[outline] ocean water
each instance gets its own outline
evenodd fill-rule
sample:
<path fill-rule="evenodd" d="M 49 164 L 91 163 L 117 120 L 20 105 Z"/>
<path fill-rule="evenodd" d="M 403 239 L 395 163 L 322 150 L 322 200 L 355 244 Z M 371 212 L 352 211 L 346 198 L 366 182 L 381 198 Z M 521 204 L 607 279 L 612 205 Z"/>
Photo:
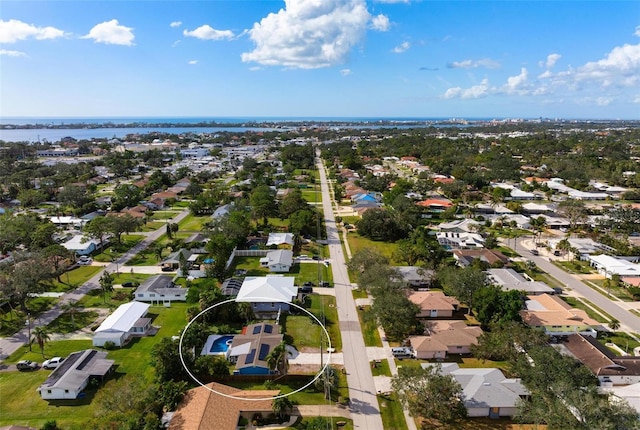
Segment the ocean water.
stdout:
<path fill-rule="evenodd" d="M 324 123 L 328 125 L 341 123 L 341 127 L 360 128 L 377 128 L 383 126 L 390 126 L 404 128 L 427 126 L 447 127 L 452 125 L 451 120 L 443 118 L 376 118 L 322 117 L 316 118 L 292 117 L 127 117 L 4 117 L 0 119 L 0 125 L 8 128 L 0 128 L 0 140 L 7 142 L 46 142 L 55 143 L 66 137 L 72 137 L 79 140 L 84 139 L 90 140 L 94 138 L 123 138 L 130 134 L 147 134 L 152 132 L 177 134 L 188 133 L 202 133 L 213 134 L 221 132 L 274 131 L 287 128 L 287 123 Z M 12 128 L 13 126 L 29 126 L 29 128 Z M 474 119 L 474 121 L 483 121 L 486 119 Z M 199 126 L 188 126 L 190 123 Z M 183 127 L 175 125 L 188 125 Z"/>

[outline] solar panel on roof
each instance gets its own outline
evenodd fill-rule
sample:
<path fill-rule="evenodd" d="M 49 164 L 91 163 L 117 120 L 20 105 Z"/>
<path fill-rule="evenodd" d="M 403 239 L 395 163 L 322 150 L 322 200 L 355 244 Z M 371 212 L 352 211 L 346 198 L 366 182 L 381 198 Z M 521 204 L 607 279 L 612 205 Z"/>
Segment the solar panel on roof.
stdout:
<path fill-rule="evenodd" d="M 255 359 L 256 349 L 252 349 L 248 355 L 247 355 L 245 360 L 245 364 L 249 364 L 253 363 L 254 359 Z"/>
<path fill-rule="evenodd" d="M 258 325 L 253 328 L 253 333 L 254 335 L 259 334 L 261 330 L 261 326 Z"/>
<path fill-rule="evenodd" d="M 265 324 L 264 327 L 264 332 L 270 334 L 273 332 L 273 326 L 268 324 Z"/>
<path fill-rule="evenodd" d="M 260 346 L 260 350 L 258 358 L 260 361 L 264 361 L 269 353 L 270 347 L 268 344 L 261 344 Z"/>

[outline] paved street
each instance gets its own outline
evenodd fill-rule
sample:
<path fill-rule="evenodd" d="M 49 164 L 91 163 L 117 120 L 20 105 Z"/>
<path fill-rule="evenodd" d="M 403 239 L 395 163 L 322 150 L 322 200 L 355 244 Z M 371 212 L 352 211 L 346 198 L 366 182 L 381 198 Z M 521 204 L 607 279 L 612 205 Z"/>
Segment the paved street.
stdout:
<path fill-rule="evenodd" d="M 332 262 L 331 266 L 333 275 L 343 348 L 343 359 L 347 374 L 352 411 L 351 415 L 356 429 L 377 430 L 384 430 L 378 406 L 375 383 L 371 372 L 367 350 L 365 346 L 354 300 L 352 294 L 352 288 L 347 271 L 345 259 L 336 224 L 331 202 L 330 189 L 322 161 L 318 158 L 318 167 L 322 192 L 322 198 L 328 245 Z"/>
<path fill-rule="evenodd" d="M 79 300 L 89 291 L 100 287 L 99 280 L 105 270 L 114 273 L 129 261 L 138 253 L 160 237 L 166 232 L 164 224 L 162 227 L 147 235 L 147 237 L 124 254 L 115 262 L 105 266 L 84 284 L 78 288 L 62 295 L 57 305 L 40 315 L 38 318 L 31 321 L 31 327 L 46 325 L 50 323 L 58 317 L 62 313 L 61 306 L 71 301 L 75 301 Z M 28 327 L 26 327 L 10 337 L 4 338 L 0 338 L 0 362 L 5 359 L 23 345 L 28 342 Z M 183 219 L 189 214 L 189 210 L 185 210 L 169 221 L 177 223 Z"/>
<path fill-rule="evenodd" d="M 534 256 L 527 250 L 533 247 L 530 239 L 524 238 L 520 238 L 517 243 L 518 252 L 526 258 L 535 262 L 538 267 L 558 280 L 566 287 L 583 297 L 613 317 L 619 320 L 623 329 L 636 333 L 640 333 L 640 318 L 628 311 L 622 303 L 616 300 L 612 300 L 590 287 L 586 285 L 576 277 L 565 272 L 550 262 L 548 256 Z"/>

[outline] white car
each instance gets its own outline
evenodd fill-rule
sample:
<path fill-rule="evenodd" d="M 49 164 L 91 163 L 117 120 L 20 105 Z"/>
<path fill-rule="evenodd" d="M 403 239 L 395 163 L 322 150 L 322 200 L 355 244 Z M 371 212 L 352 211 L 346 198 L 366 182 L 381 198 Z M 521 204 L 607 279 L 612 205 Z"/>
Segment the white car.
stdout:
<path fill-rule="evenodd" d="M 60 365 L 64 360 L 64 358 L 60 357 L 54 357 L 50 359 L 45 361 L 44 360 L 42 367 L 45 369 L 54 369 Z"/>
<path fill-rule="evenodd" d="M 77 260 L 77 264 L 80 265 L 91 265 L 92 261 L 92 260 L 90 257 L 82 256 Z"/>

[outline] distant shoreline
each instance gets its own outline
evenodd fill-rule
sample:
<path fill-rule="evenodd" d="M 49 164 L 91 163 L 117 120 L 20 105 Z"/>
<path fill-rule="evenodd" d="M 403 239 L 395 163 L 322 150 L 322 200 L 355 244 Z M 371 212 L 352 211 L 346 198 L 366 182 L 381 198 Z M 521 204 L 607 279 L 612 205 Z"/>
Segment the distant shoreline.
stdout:
<path fill-rule="evenodd" d="M 59 129 L 77 130 L 82 129 L 160 128 L 191 128 L 214 127 L 237 128 L 263 128 L 268 129 L 310 127 L 352 127 L 360 125 L 382 127 L 406 126 L 427 127 L 433 125 L 478 125 L 531 123 L 566 124 L 582 124 L 586 123 L 601 124 L 605 123 L 618 124 L 632 123 L 637 124 L 640 120 L 580 119 L 558 119 L 542 118 L 520 119 L 498 118 L 292 118 L 261 117 L 247 118 L 212 118 L 190 117 L 179 118 L 125 117 L 80 118 L 28 117 L 6 117 L 0 119 L 0 130 Z"/>

